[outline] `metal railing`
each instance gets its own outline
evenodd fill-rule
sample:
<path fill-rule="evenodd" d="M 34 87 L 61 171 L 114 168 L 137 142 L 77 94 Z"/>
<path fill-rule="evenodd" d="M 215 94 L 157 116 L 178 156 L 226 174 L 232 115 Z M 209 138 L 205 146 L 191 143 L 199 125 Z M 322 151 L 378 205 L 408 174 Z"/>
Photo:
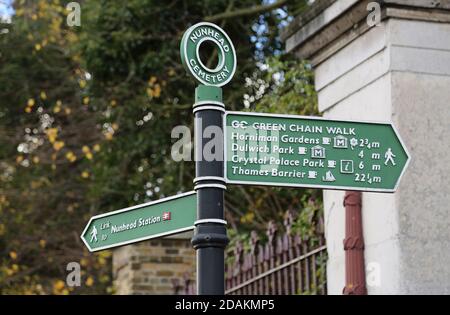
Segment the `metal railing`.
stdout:
<path fill-rule="evenodd" d="M 326 295 L 326 261 L 327 257 L 325 241 L 323 230 L 323 220 L 319 219 L 315 227 L 314 237 L 306 238 L 292 232 L 293 212 L 287 212 L 284 223 L 286 231 L 280 235 L 274 222 L 269 222 L 266 233 L 268 239 L 263 245 L 256 232 L 252 232 L 248 244 L 238 242 L 233 249 L 227 252 L 229 262 L 226 266 L 226 295 L 270 295 L 315 294 Z M 195 294 L 195 282 L 187 275 L 183 280 L 174 282 L 174 294 Z"/>

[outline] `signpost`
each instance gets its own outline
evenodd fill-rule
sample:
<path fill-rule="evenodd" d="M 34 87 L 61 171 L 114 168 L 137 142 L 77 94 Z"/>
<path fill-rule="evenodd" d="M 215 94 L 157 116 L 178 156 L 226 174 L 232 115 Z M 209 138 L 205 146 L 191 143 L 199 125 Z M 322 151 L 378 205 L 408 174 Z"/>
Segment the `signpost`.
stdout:
<path fill-rule="evenodd" d="M 222 101 L 222 91 L 221 87 L 231 80 L 236 68 L 236 57 L 233 44 L 226 33 L 216 25 L 203 22 L 194 25 L 187 30 L 183 36 L 180 48 L 182 62 L 187 71 L 201 84 L 196 88 L 193 109 L 195 117 L 195 138 L 196 176 L 194 180 L 195 189 L 198 195 L 198 214 L 196 223 L 195 234 L 191 242 L 197 254 L 197 294 L 210 294 L 223 295 L 225 291 L 225 274 L 224 251 L 229 241 L 226 232 L 226 222 L 224 218 L 224 193 L 225 189 L 223 151 L 219 149 L 224 148 L 223 137 L 215 150 L 221 152 L 219 158 L 209 159 L 204 156 L 209 139 L 208 130 L 223 134 L 223 116 L 225 112 L 225 106 Z M 218 63 L 213 69 L 209 68 L 202 63 L 199 52 L 201 44 L 206 41 L 214 43 L 218 50 Z"/>
<path fill-rule="evenodd" d="M 195 191 L 136 206 L 92 217 L 80 237 L 91 252 L 187 231 L 196 228 L 191 242 L 197 253 L 197 293 L 224 295 L 224 250 L 228 242 L 224 217 L 224 193 L 227 184 L 242 184 L 299 187 L 384 192 L 394 192 L 409 161 L 409 155 L 394 127 L 389 123 L 332 120 L 314 117 L 235 112 L 226 112 L 222 99 L 222 87 L 230 81 L 235 73 L 237 62 L 233 44 L 227 34 L 215 24 L 203 22 L 191 26 L 183 36 L 180 47 L 181 59 L 185 69 L 201 84 L 196 88 L 193 109 L 195 120 L 195 150 L 196 176 L 194 180 Z M 213 68 L 204 65 L 199 54 L 202 43 L 207 41 L 216 45 L 218 53 L 218 64 Z M 203 156 L 213 132 L 224 135 L 216 145 L 214 159 Z"/>
<path fill-rule="evenodd" d="M 225 116 L 226 142 L 225 157 L 226 161 L 225 172 L 227 183 L 261 185 L 317 188 L 382 192 L 394 192 L 409 161 L 408 153 L 392 124 L 383 123 L 330 120 L 324 118 L 252 113 L 228 112 Z"/>
<path fill-rule="evenodd" d="M 197 196 L 195 192 L 190 192 L 159 200 L 103 214 L 92 217 L 86 226 L 81 236 L 82 240 L 91 252 L 97 251 L 129 244 L 154 238 L 166 236 L 192 230 L 194 227 L 194 222 L 196 218 L 197 202 Z"/>

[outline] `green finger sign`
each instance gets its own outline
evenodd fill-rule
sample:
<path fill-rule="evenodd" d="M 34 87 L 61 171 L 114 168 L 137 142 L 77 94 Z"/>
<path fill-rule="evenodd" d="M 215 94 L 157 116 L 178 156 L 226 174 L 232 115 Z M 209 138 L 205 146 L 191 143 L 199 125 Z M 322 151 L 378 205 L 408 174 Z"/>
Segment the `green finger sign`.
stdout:
<path fill-rule="evenodd" d="M 259 113 L 227 112 L 225 116 L 225 177 L 228 184 L 242 184 L 352 190 L 379 192 L 395 192 L 410 160 L 408 152 L 392 124 L 356 121 L 343 121 L 311 117 Z"/>
<path fill-rule="evenodd" d="M 95 216 L 90 219 L 81 236 L 82 240 L 91 252 L 102 250 L 134 243 L 155 238 L 176 234 L 194 229 L 194 221 L 196 220 L 197 206 L 197 196 L 195 192 L 189 192 L 155 201 L 107 213 Z"/>
<path fill-rule="evenodd" d="M 190 27 L 183 36 L 181 43 L 180 50 L 182 62 L 187 72 L 194 76 L 194 78 L 202 84 L 216 86 L 220 87 L 228 83 L 232 78 L 236 69 L 236 54 L 233 44 L 227 34 L 221 28 L 214 24 L 206 22 L 201 22 Z M 209 41 L 217 46 L 218 54 L 218 64 L 212 69 L 205 65 L 200 58 L 200 50 L 203 43 Z"/>

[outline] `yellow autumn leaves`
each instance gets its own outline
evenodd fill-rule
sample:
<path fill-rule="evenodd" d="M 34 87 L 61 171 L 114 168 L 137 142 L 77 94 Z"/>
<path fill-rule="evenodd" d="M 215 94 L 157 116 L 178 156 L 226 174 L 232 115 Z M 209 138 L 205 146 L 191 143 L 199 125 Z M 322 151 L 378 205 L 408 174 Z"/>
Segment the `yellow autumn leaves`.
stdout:
<path fill-rule="evenodd" d="M 8 276 L 11 276 L 18 272 L 20 269 L 20 268 L 17 262 L 18 256 L 17 252 L 13 250 L 9 252 L 9 255 L 10 259 L 15 263 L 12 263 L 11 267 L 7 267 L 3 268 L 4 273 Z M 41 248 L 45 247 L 45 242 L 44 245 L 43 247 L 41 242 Z M 40 242 L 44 241 L 44 242 L 46 241 L 42 240 Z"/>
<path fill-rule="evenodd" d="M 62 105 L 62 101 L 61 100 L 57 100 L 56 104 L 53 109 L 53 112 L 56 114 L 60 112 L 61 110 Z"/>
<path fill-rule="evenodd" d="M 48 25 L 46 33 L 38 33 L 36 37 L 31 34 L 27 36 L 30 41 L 37 37 L 41 39 L 34 42 L 34 52 L 39 52 L 49 43 L 55 43 L 63 46 L 66 42 L 71 43 L 78 40 L 77 33 L 70 29 L 64 29 L 64 20 L 68 13 L 63 3 L 59 1 L 37 0 L 37 5 L 30 8 L 30 6 L 24 5 L 23 1 L 16 3 L 15 14 L 18 17 L 25 16 L 30 19 L 34 23 L 47 23 Z"/>
<path fill-rule="evenodd" d="M 255 216 L 254 212 L 249 212 L 247 213 L 243 216 L 240 218 L 240 222 L 243 223 L 248 223 L 253 221 Z"/>
<path fill-rule="evenodd" d="M 58 129 L 56 128 L 48 128 L 45 132 L 49 141 L 53 146 L 53 149 L 56 151 L 60 151 L 65 145 L 64 141 L 57 141 L 58 131 Z"/>
<path fill-rule="evenodd" d="M 83 146 L 82 149 L 82 151 L 85 155 L 88 160 L 91 160 L 93 156 L 91 152 L 89 147 L 87 146 Z"/>
<path fill-rule="evenodd" d="M 55 141 L 55 143 L 53 143 L 53 147 L 55 151 L 58 151 L 62 149 L 65 145 L 64 141 Z"/>
<path fill-rule="evenodd" d="M 158 82 L 157 84 L 157 78 L 153 76 L 149 79 L 148 84 L 148 86 L 146 90 L 147 94 L 150 98 L 159 98 L 161 94 L 161 86 Z M 165 85 L 165 81 L 161 84 Z"/>
<path fill-rule="evenodd" d="M 49 141 L 53 146 L 54 151 L 58 151 L 62 149 L 65 145 L 64 141 L 57 141 L 58 131 L 58 129 L 56 128 L 50 128 L 45 131 L 45 132 Z"/>
<path fill-rule="evenodd" d="M 65 285 L 64 281 L 60 280 L 58 280 L 53 283 L 53 294 L 58 295 L 67 295 L 69 294 L 69 290 L 65 287 Z"/>
<path fill-rule="evenodd" d="M 99 152 L 101 148 L 99 144 L 95 144 L 93 147 L 93 149 L 95 152 Z"/>
<path fill-rule="evenodd" d="M 4 266 L 3 271 L 7 276 L 11 276 L 15 274 L 19 271 L 20 268 L 18 264 L 16 263 L 14 263 L 10 266 L 12 267 L 5 267 Z M 10 257 L 13 261 L 17 260 L 18 256 L 18 254 L 14 251 L 12 251 L 8 253 Z"/>
<path fill-rule="evenodd" d="M 8 276 L 12 276 L 17 273 L 20 269 L 19 265 L 15 264 L 12 264 L 10 268 L 4 268 L 4 273 Z"/>
<path fill-rule="evenodd" d="M 104 268 L 108 263 L 111 256 L 111 251 L 104 251 L 93 256 L 81 258 L 80 263 L 82 267 L 80 277 L 81 275 L 82 284 L 87 287 L 93 287 L 97 282 L 105 284 L 111 280 L 108 274 L 100 275 L 97 279 L 92 275 L 88 273 L 84 270 L 93 268 L 98 269 Z M 75 287 L 69 286 L 64 279 L 53 279 L 48 292 L 44 291 L 42 285 L 38 284 L 24 285 L 25 290 L 24 294 L 46 294 L 50 293 L 56 295 L 67 295 L 74 291 Z M 0 268 L 4 276 L 9 277 L 14 276 L 21 271 L 26 271 L 28 267 L 19 265 L 18 258 L 19 260 L 19 255 L 16 251 L 12 250 L 8 252 L 10 260 L 9 265 L 4 265 Z M 40 239 L 39 244 L 40 248 L 45 248 L 46 244 L 46 240 Z M 28 277 L 28 281 L 32 278 Z"/>
<path fill-rule="evenodd" d="M 54 143 L 57 137 L 58 133 L 58 129 L 56 128 L 48 128 L 45 132 L 47 136 L 50 143 Z"/>
<path fill-rule="evenodd" d="M 77 159 L 77 158 L 73 152 L 71 151 L 70 151 L 66 153 L 66 159 L 70 161 L 72 163 L 76 161 Z"/>
<path fill-rule="evenodd" d="M 82 87 L 82 89 L 86 87 L 87 83 L 86 80 L 82 79 L 80 80 L 79 81 L 79 85 L 81 89 Z"/>
<path fill-rule="evenodd" d="M 47 46 L 48 42 L 48 40 L 46 39 L 42 40 L 41 42 L 37 43 L 36 43 L 34 47 L 35 51 L 39 52 L 41 50 L 46 46 Z"/>
<path fill-rule="evenodd" d="M 106 128 L 105 126 L 103 133 L 106 139 L 107 140 L 109 141 L 113 139 L 113 136 L 115 132 L 119 129 L 119 125 L 116 123 L 111 123 L 113 124 L 108 124 Z"/>
<path fill-rule="evenodd" d="M 92 151 L 89 147 L 89 146 L 84 145 L 81 150 L 83 154 L 84 154 L 86 159 L 91 160 L 93 159 L 93 152 L 99 152 L 101 148 L 99 144 L 95 144 L 92 148 Z M 76 161 L 77 160 L 77 156 L 75 155 L 73 151 L 68 151 L 65 156 L 67 160 L 68 160 L 72 163 Z M 90 176 L 89 175 L 83 172 L 82 176 L 83 178 L 87 178 Z"/>
<path fill-rule="evenodd" d="M 11 259 L 14 260 L 16 260 L 18 256 L 16 252 L 15 251 L 11 251 L 9 254 Z"/>
<path fill-rule="evenodd" d="M 82 151 L 87 159 L 90 160 L 93 158 L 93 153 L 91 152 L 93 151 L 98 152 L 100 151 L 100 146 L 99 144 L 95 144 L 92 148 L 92 151 L 91 150 L 88 146 L 84 146 L 82 147 Z M 85 170 L 83 172 L 82 170 L 81 176 L 83 179 L 87 179 L 91 176 L 90 175 L 89 171 Z"/>
<path fill-rule="evenodd" d="M 28 98 L 27 104 L 25 108 L 25 112 L 27 113 L 31 113 L 33 109 L 36 104 L 36 100 L 34 98 L 30 98 L 29 100 Z M 61 100 L 57 100 L 52 110 L 54 114 L 56 114 L 60 113 L 63 108 L 63 104 Z M 46 101 L 48 97 L 45 91 L 41 91 L 39 96 L 42 101 Z M 64 111 L 66 115 L 70 115 L 71 113 L 71 109 L 65 105 L 64 110 Z M 85 106 L 89 103 L 89 97 L 84 97 L 82 101 Z"/>
<path fill-rule="evenodd" d="M 85 157 L 89 160 L 91 160 L 93 158 L 93 154 L 92 154 L 87 146 L 84 146 L 83 149 L 84 154 L 85 152 Z"/>
<path fill-rule="evenodd" d="M 56 128 L 48 128 L 45 132 L 49 141 L 53 146 L 54 150 L 57 151 L 61 150 L 65 145 L 64 141 L 57 141 L 58 133 L 58 129 Z M 92 152 L 89 146 L 84 145 L 81 150 L 84 154 L 87 160 L 92 160 L 93 156 L 93 152 L 99 152 L 101 148 L 99 144 L 95 144 L 92 148 Z M 68 151 L 65 155 L 66 159 L 70 161 L 71 162 L 75 162 L 77 159 L 77 157 L 73 151 Z M 56 156 L 52 156 L 52 160 L 56 158 Z"/>
<path fill-rule="evenodd" d="M 30 113 L 36 102 L 35 101 L 33 98 L 30 98 L 27 102 L 27 107 L 26 105 L 25 111 L 26 113 Z"/>
<path fill-rule="evenodd" d="M 52 170 L 56 170 L 56 161 L 58 154 L 66 145 L 64 141 L 58 139 L 59 133 L 59 129 L 55 127 L 45 129 L 45 134 L 49 142 L 52 146 L 55 152 L 51 154 L 51 160 L 53 161 L 51 166 Z M 86 160 L 91 160 L 94 158 L 94 154 L 101 151 L 101 147 L 98 143 L 90 147 L 87 145 L 83 145 L 78 155 L 72 150 L 66 150 L 64 155 L 65 159 L 72 163 L 76 162 L 82 154 Z M 91 174 L 88 170 L 83 170 L 80 174 L 81 179 L 86 179 L 90 178 Z M 16 156 L 16 163 L 21 164 L 25 159 L 23 155 Z M 37 164 L 40 162 L 40 158 L 37 155 L 32 158 L 33 163 Z M 118 129 L 118 125 L 114 123 L 110 127 L 113 134 L 115 129 Z"/>

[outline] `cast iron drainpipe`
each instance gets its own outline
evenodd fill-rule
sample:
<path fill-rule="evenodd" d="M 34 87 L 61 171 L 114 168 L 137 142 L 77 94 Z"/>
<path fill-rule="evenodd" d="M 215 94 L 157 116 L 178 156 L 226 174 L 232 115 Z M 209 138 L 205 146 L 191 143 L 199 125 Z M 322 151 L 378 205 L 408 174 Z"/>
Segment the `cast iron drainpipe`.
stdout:
<path fill-rule="evenodd" d="M 364 254 L 364 244 L 362 220 L 362 192 L 346 191 L 344 199 L 344 204 L 346 213 L 345 224 L 345 237 L 344 241 L 345 259 L 345 268 L 346 284 L 343 290 L 343 295 L 367 295 Z"/>

